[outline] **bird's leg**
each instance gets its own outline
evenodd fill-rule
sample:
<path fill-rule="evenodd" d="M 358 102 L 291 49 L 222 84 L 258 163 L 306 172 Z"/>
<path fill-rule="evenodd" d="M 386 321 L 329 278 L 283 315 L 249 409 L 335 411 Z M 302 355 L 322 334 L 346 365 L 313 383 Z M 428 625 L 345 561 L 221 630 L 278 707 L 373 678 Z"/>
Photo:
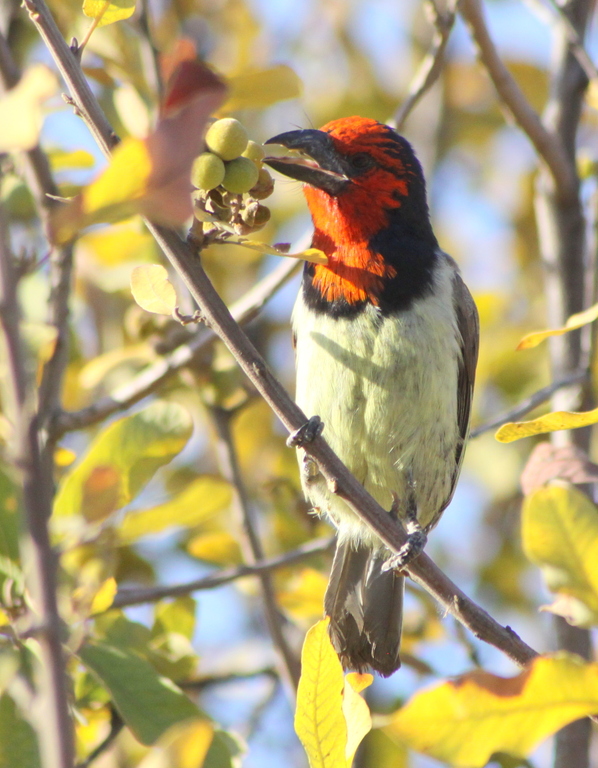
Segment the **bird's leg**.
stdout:
<path fill-rule="evenodd" d="M 408 490 L 407 507 L 401 520 L 408 539 L 398 552 L 390 557 L 382 566 L 383 571 L 399 569 L 404 567 L 422 552 L 427 542 L 427 535 L 420 525 L 417 516 L 417 503 L 415 495 L 415 483 L 409 470 L 407 484 Z M 393 502 L 390 512 L 393 517 L 397 518 L 400 504 L 398 497 L 394 495 Z"/>
<path fill-rule="evenodd" d="M 300 447 L 315 440 L 323 431 L 324 424 L 318 415 L 313 416 L 304 424 L 298 429 L 290 435 L 286 442 L 288 447 Z"/>

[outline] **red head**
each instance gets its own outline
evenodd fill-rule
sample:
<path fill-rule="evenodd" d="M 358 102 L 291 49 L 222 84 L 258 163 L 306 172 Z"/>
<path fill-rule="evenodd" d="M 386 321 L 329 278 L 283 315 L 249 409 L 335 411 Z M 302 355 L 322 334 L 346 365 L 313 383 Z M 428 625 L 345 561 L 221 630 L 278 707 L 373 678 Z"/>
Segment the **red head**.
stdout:
<path fill-rule="evenodd" d="M 409 143 L 392 129 L 374 120 L 358 117 L 350 117 L 330 122 L 320 130 L 298 130 L 276 136 L 265 143 L 277 143 L 301 152 L 303 157 L 266 160 L 273 168 L 288 176 L 306 182 L 304 190 L 315 228 L 313 245 L 328 254 L 328 266 L 310 267 L 314 285 L 327 302 L 341 301 L 350 306 L 368 301 L 378 305 L 390 283 L 409 281 L 410 277 L 398 273 L 406 266 L 413 267 L 413 241 L 433 252 L 436 242 L 430 226 L 422 171 Z M 424 266 L 416 261 L 415 269 Z"/>

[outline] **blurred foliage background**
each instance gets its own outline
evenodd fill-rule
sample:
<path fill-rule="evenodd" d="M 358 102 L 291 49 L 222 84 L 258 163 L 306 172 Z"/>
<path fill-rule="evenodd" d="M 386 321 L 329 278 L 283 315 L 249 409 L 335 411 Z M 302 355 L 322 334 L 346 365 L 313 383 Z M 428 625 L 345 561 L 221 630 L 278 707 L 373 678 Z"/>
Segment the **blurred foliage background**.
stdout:
<path fill-rule="evenodd" d="M 120 721 L 109 702 L 119 699 L 117 667 L 89 651 L 95 641 L 127 649 L 149 667 L 184 687 L 222 731 L 210 754 L 214 765 L 275 766 L 305 766 L 305 757 L 292 729 L 292 711 L 265 620 L 257 579 L 246 578 L 218 588 L 121 609 L 109 608 L 115 588 L 178 584 L 242 563 L 248 556 L 236 489 L 231 485 L 227 465 L 233 447 L 266 556 L 277 556 L 331 531 L 311 515 L 301 495 L 294 453 L 286 448 L 284 432 L 219 341 L 127 412 L 63 435 L 55 451 L 57 506 L 52 532 L 61 555 L 59 603 L 68 626 L 79 761 L 84 761 Z M 363 0 L 142 0 L 132 19 L 95 30 L 81 60 L 93 90 L 119 136 L 144 136 L 157 117 L 160 90 L 158 58 L 184 36 L 222 76 L 231 77 L 281 64 L 289 65 L 303 83 L 300 97 L 264 107 L 248 92 L 245 108 L 233 112 L 256 142 L 295 127 L 316 127 L 341 116 L 355 114 L 392 121 L 431 42 L 434 31 L 423 4 L 417 1 Z M 516 344 L 526 332 L 545 326 L 545 300 L 533 210 L 533 185 L 539 163 L 527 138 L 504 118 L 490 81 L 475 61 L 473 46 L 462 20 L 457 16 L 441 75 L 401 127 L 424 164 L 434 227 L 441 246 L 457 260 L 481 312 L 481 342 L 473 420 L 474 428 L 502 413 L 550 381 L 546 347 L 517 353 Z M 456 497 L 431 537 L 427 552 L 468 594 L 540 652 L 553 648 L 551 619 L 537 609 L 549 599 L 538 573 L 521 554 L 519 476 L 534 441 L 500 445 L 489 431 L 471 441 Z M 135 265 L 161 262 L 157 246 L 138 218 L 85 232 L 75 243 L 69 355 L 61 396 L 64 411 L 81 411 L 128 383 L 168 351 L 202 330 L 144 312 L 132 299 L 128 281 Z M 404 638 L 405 666 L 391 680 L 376 680 L 367 697 L 374 713 L 391 712 L 420 685 L 479 666 L 508 675 L 516 669 L 503 655 L 468 636 L 452 618 L 442 620 L 432 599 L 410 584 Z M 39 369 L 52 353 L 53 335 L 47 324 L 48 246 L 24 165 L 18 155 L 1 154 L 1 200 L 9 222 L 11 246 L 22 267 L 19 293 L 33 370 Z M 541 112 L 546 102 L 553 33 L 552 17 L 543 4 L 496 0 L 486 3 L 489 28 L 505 61 L 534 107 Z M 84 125 L 57 93 L 48 103 L 41 140 L 63 197 L 70 196 L 106 164 Z M 327 552 L 274 572 L 273 583 L 291 648 L 298 654 L 304 632 L 319 616 L 331 556 Z M 294 377 L 289 319 L 299 279 L 296 275 L 247 327 L 249 335 L 291 393 Z M 16 490 L 9 468 L 0 468 L 0 605 L 5 626 L 26 610 L 17 546 Z M 202 253 L 204 267 L 229 305 L 280 263 L 278 259 L 232 245 L 214 245 Z M 306 244 L 310 223 L 298 184 L 279 178 L 267 203 L 273 215 L 258 239 Z M 9 1 L 1 8 L 1 24 L 19 69 L 51 60 L 24 10 Z M 367 736 L 356 765 L 429 767 L 439 763 L 408 752 L 381 728 Z M 596 112 L 589 98 L 582 117 L 578 151 L 588 212 L 595 207 Z M 145 766 L 149 748 L 129 726 L 93 762 L 94 768 Z M 0 742 L 18 737 L 30 749 L 22 767 L 39 764 L 16 685 L 0 702 L 8 714 L 0 720 Z M 90 23 L 77 1 L 53 0 L 48 3 L 66 39 L 82 39 Z M 0 657 L 0 678 L 13 682 L 17 663 L 33 652 L 25 642 L 17 652 L 7 644 Z M 171 275 L 183 312 L 193 305 L 176 275 Z M 531 759 L 538 768 L 550 764 L 546 744 Z M 115 499 L 114 473 L 126 478 L 127 490 Z M 81 475 L 81 459 L 93 466 L 93 474 Z M 0 438 L 9 431 L 6 413 L 0 424 Z M 590 34 L 588 48 L 595 51 L 596 36 Z"/>

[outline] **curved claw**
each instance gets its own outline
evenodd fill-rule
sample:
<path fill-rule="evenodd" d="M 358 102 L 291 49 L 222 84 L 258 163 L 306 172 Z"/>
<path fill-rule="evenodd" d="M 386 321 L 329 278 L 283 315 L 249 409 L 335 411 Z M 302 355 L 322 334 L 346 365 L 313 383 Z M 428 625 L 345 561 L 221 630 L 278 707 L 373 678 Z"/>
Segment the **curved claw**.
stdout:
<path fill-rule="evenodd" d="M 286 442 L 288 447 L 301 447 L 307 443 L 313 442 L 323 431 L 324 425 L 319 416 L 314 415 L 304 424 L 297 430 L 290 435 Z"/>

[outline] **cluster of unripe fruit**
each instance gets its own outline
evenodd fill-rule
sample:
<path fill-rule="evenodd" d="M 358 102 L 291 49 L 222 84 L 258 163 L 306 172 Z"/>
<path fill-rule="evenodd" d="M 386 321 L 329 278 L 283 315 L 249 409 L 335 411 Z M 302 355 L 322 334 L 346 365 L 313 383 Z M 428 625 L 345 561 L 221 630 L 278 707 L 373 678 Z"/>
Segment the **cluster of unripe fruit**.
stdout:
<path fill-rule="evenodd" d="M 196 190 L 193 195 L 196 220 L 202 223 L 203 235 L 215 234 L 217 230 L 230 229 L 237 234 L 244 235 L 262 228 L 270 217 L 269 209 L 258 202 L 272 194 L 274 183 L 268 171 L 261 165 L 266 153 L 260 144 L 249 140 L 245 127 L 237 119 L 225 118 L 213 122 L 205 135 L 206 151 L 195 159 L 192 169 L 191 180 Z M 194 226 L 196 236 L 198 227 Z"/>

